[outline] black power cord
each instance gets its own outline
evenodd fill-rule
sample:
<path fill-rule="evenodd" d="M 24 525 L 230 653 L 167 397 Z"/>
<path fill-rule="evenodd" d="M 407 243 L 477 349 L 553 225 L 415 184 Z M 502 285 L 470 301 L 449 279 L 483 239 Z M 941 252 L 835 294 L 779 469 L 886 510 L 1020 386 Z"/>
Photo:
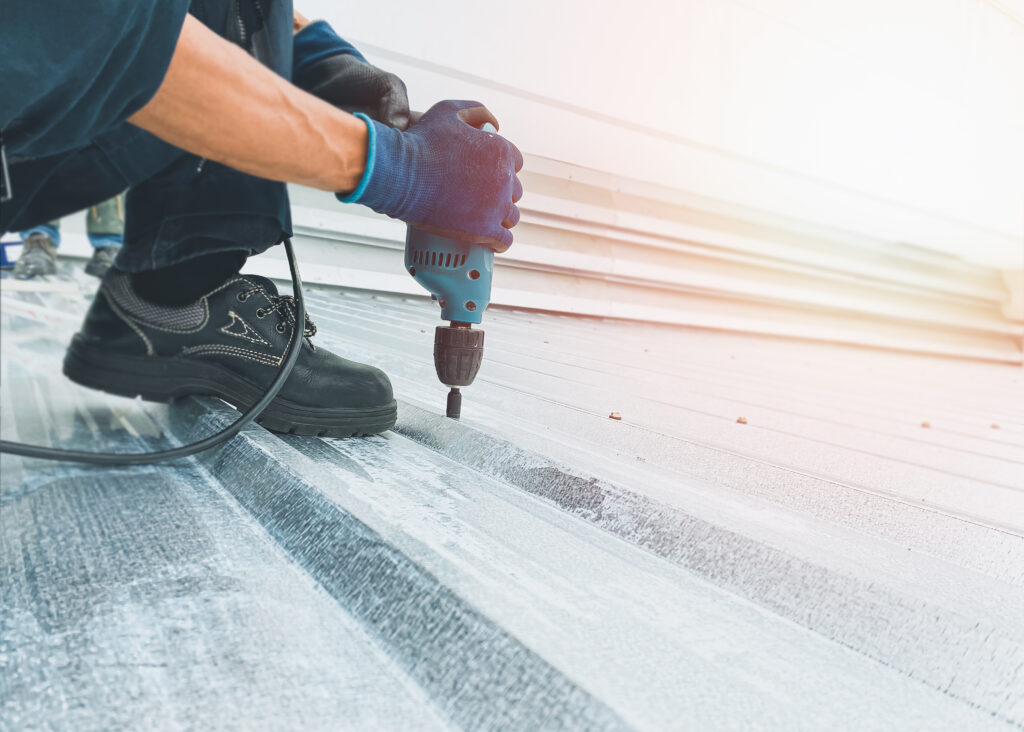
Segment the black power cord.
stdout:
<path fill-rule="evenodd" d="M 134 453 L 107 453 L 60 449 L 0 440 L 0 452 L 34 458 L 104 465 L 140 465 L 173 460 L 189 456 L 212 448 L 222 444 L 236 435 L 262 412 L 282 389 L 299 356 L 303 339 L 299 337 L 294 340 L 286 353 L 284 361 L 277 375 L 260 400 L 247 410 L 233 423 L 221 431 L 195 442 L 176 448 L 152 452 Z M 290 238 L 284 238 L 283 242 L 290 270 L 296 305 L 296 327 L 301 328 L 305 320 L 305 309 L 301 281 Z"/>

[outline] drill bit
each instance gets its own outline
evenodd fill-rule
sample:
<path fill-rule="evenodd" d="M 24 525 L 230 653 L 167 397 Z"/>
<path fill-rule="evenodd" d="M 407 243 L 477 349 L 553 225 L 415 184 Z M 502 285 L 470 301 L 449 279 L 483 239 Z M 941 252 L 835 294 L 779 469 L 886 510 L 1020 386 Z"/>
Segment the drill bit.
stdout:
<path fill-rule="evenodd" d="M 461 411 L 462 397 L 460 388 L 456 387 L 452 387 L 449 392 L 447 397 L 446 416 L 453 419 L 459 419 L 461 415 Z"/>

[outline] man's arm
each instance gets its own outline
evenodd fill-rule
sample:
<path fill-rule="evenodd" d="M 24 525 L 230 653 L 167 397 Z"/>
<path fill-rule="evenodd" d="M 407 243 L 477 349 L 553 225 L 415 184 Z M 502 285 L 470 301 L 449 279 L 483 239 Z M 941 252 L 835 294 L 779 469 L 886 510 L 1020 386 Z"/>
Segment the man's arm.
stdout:
<path fill-rule="evenodd" d="M 366 165 L 368 133 L 364 122 L 303 91 L 257 62 L 240 48 L 217 36 L 192 16 L 187 16 L 166 76 L 154 97 L 128 121 L 180 148 L 250 174 L 274 180 L 298 183 L 333 192 L 351 191 L 358 186 Z"/>
<path fill-rule="evenodd" d="M 404 132 L 362 115 L 355 117 L 302 90 L 270 71 L 239 48 L 215 35 L 192 16 L 187 16 L 166 74 L 156 94 L 129 121 L 180 148 L 250 174 L 274 180 L 298 183 L 337 193 L 345 203 L 361 203 L 378 212 L 461 239 L 490 244 L 501 252 L 513 242 L 510 230 L 519 220 L 518 202 L 523 188 L 516 175 L 523 165 L 522 154 L 506 139 L 477 129 L 488 121 L 497 128 L 497 119 L 477 101 L 445 101 L 434 105 L 415 126 Z"/>

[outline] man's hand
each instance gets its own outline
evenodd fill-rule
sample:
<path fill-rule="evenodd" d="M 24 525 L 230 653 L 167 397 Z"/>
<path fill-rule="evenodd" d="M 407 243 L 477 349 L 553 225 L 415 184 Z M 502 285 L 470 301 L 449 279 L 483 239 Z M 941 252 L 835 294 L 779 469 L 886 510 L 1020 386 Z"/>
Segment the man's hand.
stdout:
<path fill-rule="evenodd" d="M 519 222 L 520 212 L 515 204 L 522 196 L 523 188 L 516 174 L 523 166 L 523 157 L 514 145 L 498 135 L 479 130 L 485 123 L 498 124 L 492 114 L 478 102 L 446 101 L 435 105 L 405 133 L 373 121 L 367 121 L 371 139 L 366 175 L 354 193 L 341 199 L 345 202 L 359 202 L 379 212 L 449 237 L 489 245 L 499 252 L 506 251 L 513 241 L 511 229 Z"/>
<path fill-rule="evenodd" d="M 296 35 L 294 42 L 293 83 L 320 98 L 351 113 L 359 112 L 383 124 L 403 130 L 410 125 L 409 105 L 405 85 L 399 77 L 369 64 L 359 51 L 338 36 L 325 21 L 306 24 Z"/>

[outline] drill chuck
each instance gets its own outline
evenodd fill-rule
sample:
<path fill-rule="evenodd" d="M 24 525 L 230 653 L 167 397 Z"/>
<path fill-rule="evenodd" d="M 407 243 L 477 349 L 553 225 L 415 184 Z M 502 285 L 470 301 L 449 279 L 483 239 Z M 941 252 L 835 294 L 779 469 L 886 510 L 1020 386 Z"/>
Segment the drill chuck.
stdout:
<path fill-rule="evenodd" d="M 457 326 L 437 326 L 435 330 L 434 359 L 437 376 L 442 384 L 451 387 L 462 387 L 471 385 L 482 363 L 484 342 L 484 330 L 470 328 L 468 324 Z"/>
<path fill-rule="evenodd" d="M 436 372 L 440 381 L 450 387 L 446 407 L 446 416 L 453 419 L 460 419 L 462 398 L 460 387 L 471 385 L 479 370 L 483 356 L 484 332 L 478 329 L 472 330 L 469 323 L 454 323 L 450 326 L 437 326 L 435 330 L 434 358 Z"/>

